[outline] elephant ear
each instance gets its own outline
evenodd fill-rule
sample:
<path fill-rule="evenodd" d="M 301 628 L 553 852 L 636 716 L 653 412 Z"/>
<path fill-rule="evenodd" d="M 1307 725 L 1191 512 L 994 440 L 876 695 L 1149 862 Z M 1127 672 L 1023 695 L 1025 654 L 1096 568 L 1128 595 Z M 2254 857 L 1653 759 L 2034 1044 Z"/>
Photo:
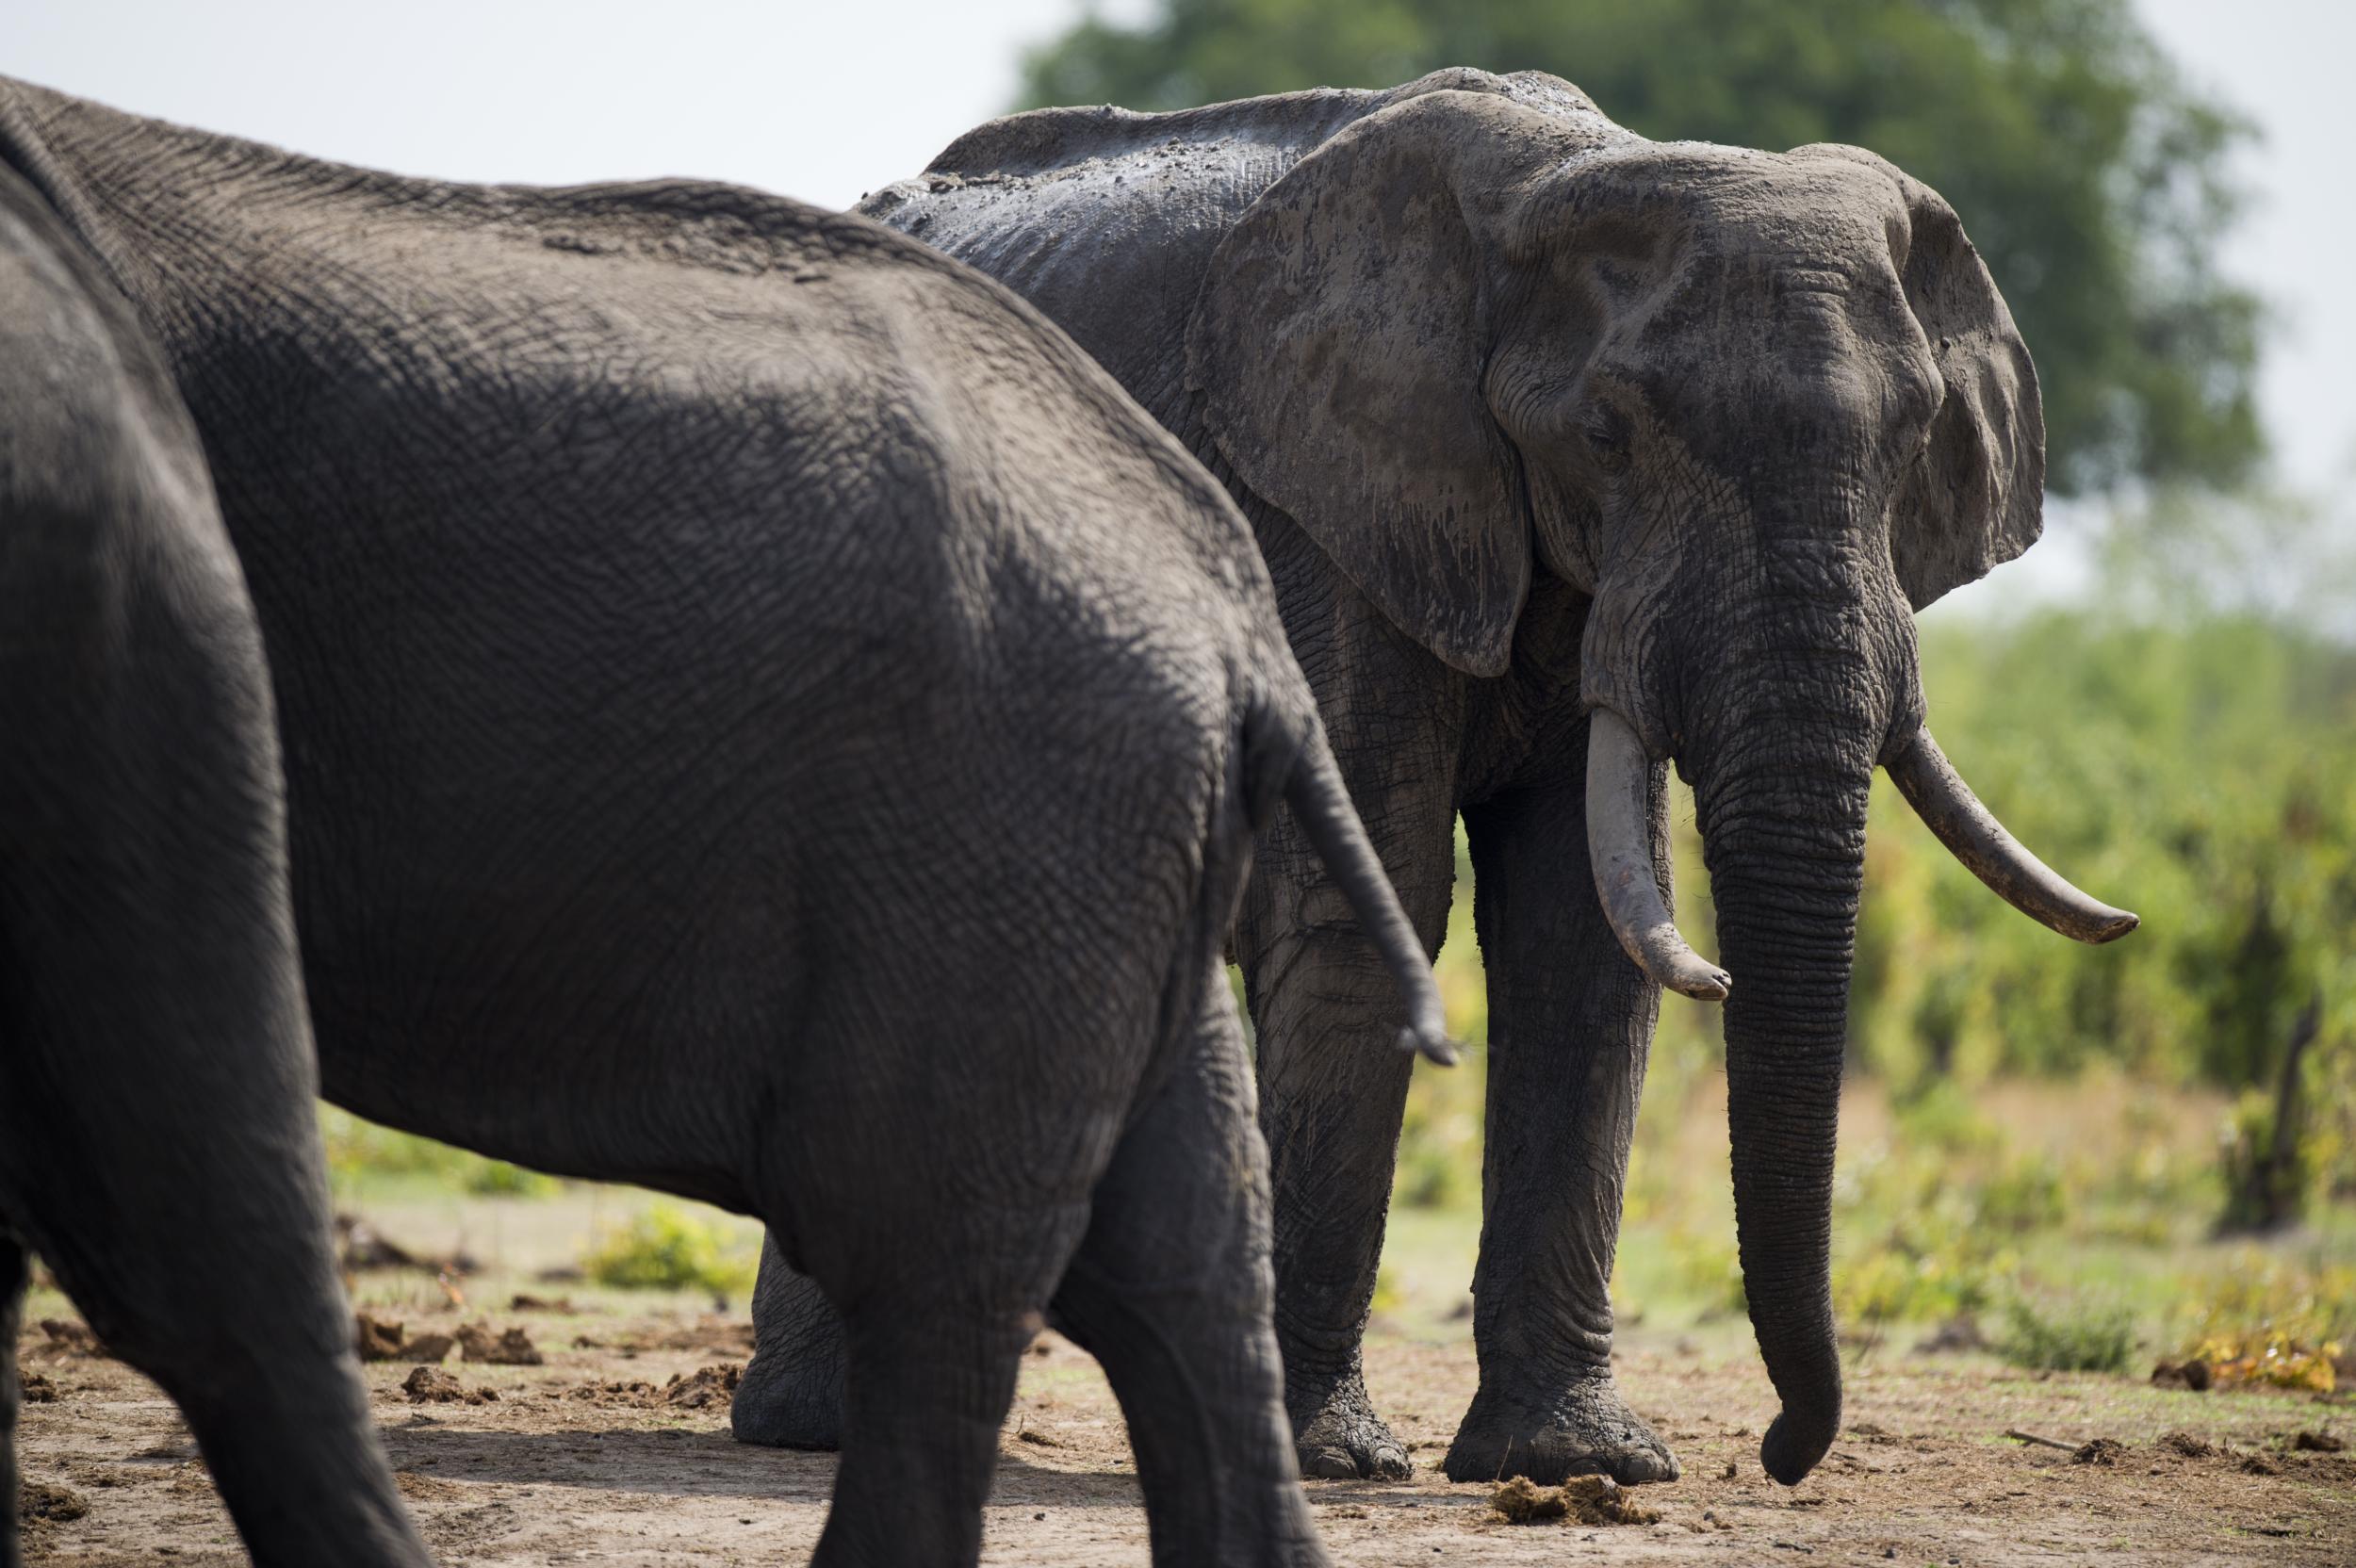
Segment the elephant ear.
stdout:
<path fill-rule="evenodd" d="M 1454 157 L 1484 104 L 1513 108 L 1497 95 L 1442 91 L 1415 98 L 1354 123 L 1301 161 L 1259 198 L 1219 245 L 1188 330 L 1189 375 L 1219 449 L 1251 490 L 1289 515 L 1394 624 L 1449 665 L 1481 677 L 1503 673 L 1532 571 L 1532 549 L 1514 451 L 1484 402 L 1487 287 L 1494 266 L 1459 189 Z"/>
<path fill-rule="evenodd" d="M 1806 150 L 1840 155 L 1880 169 L 1898 186 L 1906 204 L 1910 230 L 1901 276 L 1906 296 L 1928 343 L 1943 384 L 1943 397 L 1927 442 L 1900 485 L 1890 512 L 1891 549 L 1898 579 L 1916 611 L 2026 550 L 2040 535 L 2045 466 L 2044 429 L 2037 380 L 2031 356 L 1988 269 L 1948 203 L 1935 191 L 1874 155 L 1852 147 Z"/>

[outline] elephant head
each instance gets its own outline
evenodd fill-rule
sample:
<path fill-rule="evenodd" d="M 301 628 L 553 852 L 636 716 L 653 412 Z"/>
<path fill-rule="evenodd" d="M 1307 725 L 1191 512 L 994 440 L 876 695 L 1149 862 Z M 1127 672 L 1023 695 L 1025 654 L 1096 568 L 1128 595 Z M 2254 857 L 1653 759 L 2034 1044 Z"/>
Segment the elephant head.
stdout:
<path fill-rule="evenodd" d="M 1332 138 L 1268 189 L 1222 241 L 1191 324 L 1188 368 L 1209 430 L 1244 482 L 1293 518 L 1394 623 L 1447 663 L 1480 677 L 1505 670 L 1534 572 L 1551 572 L 1586 596 L 1581 693 L 1591 710 L 1587 826 L 1599 896 L 1630 957 L 1664 987 L 1724 999 L 1740 1247 L 1755 1330 L 1784 1409 L 1761 1446 L 1768 1472 L 1794 1483 L 1827 1451 L 1841 1408 L 1827 1264 L 1835 1133 L 1869 784 L 1878 763 L 1958 858 L 2022 910 L 2082 940 L 2107 941 L 2136 923 L 2069 887 L 2011 840 L 1955 775 L 1925 730 L 1910 612 L 2027 547 L 2040 529 L 2044 434 L 2035 371 L 2005 305 L 1947 203 L 1886 162 L 1857 149 L 1817 145 L 1780 155 L 1641 139 L 1613 124 L 1566 84 L 1524 75 L 1478 90 L 1415 91 Z M 1696 956 L 1671 924 L 1649 847 L 1651 763 L 1671 759 L 1695 790 L 1726 971 Z"/>

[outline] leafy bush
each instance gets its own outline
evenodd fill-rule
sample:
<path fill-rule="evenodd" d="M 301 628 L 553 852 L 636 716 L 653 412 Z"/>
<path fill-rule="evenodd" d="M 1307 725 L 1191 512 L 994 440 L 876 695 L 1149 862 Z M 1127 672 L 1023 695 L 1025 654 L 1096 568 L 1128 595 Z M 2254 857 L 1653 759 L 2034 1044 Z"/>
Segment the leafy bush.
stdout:
<path fill-rule="evenodd" d="M 1897 1137 L 1911 1152 L 1947 1157 L 1982 1154 L 1996 1149 L 2002 1141 L 1997 1130 L 1965 1089 L 1952 1078 L 1943 1076 L 1913 1085 L 1897 1105 Z"/>
<path fill-rule="evenodd" d="M 460 1184 L 468 1193 L 483 1196 L 542 1197 L 559 1190 L 562 1184 L 556 1178 L 504 1161 L 470 1156 L 471 1163 L 459 1175 Z"/>
<path fill-rule="evenodd" d="M 2248 1353 L 2263 1354 L 2268 1345 L 2334 1346 L 2356 1342 L 2356 1264 L 2274 1258 L 2254 1247 L 2237 1250 L 2227 1266 L 2205 1274 L 2179 1276 L 2175 1294 L 2182 1304 L 2182 1338 L 2186 1345 L 2228 1351 L 2222 1360 Z"/>
<path fill-rule="evenodd" d="M 722 1296 L 739 1293 L 750 1287 L 757 1262 L 720 1227 L 670 1204 L 658 1202 L 636 1214 L 627 1225 L 609 1232 L 581 1261 L 584 1273 L 595 1282 L 616 1289 L 705 1290 Z"/>
<path fill-rule="evenodd" d="M 1701 1319 L 1747 1315 L 1747 1294 L 1738 1251 L 1732 1242 L 1680 1229 L 1671 1233 L 1667 1243 L 1676 1260 L 1675 1281 L 1680 1294 L 1698 1303 Z"/>
<path fill-rule="evenodd" d="M 2033 1153 L 2007 1158 L 1977 1191 L 1975 1207 L 1978 1223 L 2019 1234 L 2057 1226 L 2065 1217 L 2067 1203 L 2063 1174 L 2054 1162 L 2042 1154 Z"/>
<path fill-rule="evenodd" d="M 2119 1372 L 2127 1366 L 2135 1344 L 2134 1313 L 2123 1306 L 2062 1303 L 2045 1312 L 2024 1298 L 2015 1298 L 2006 1307 L 2007 1329 L 1998 1344 L 1999 1354 L 2015 1364 L 2036 1370 Z"/>
<path fill-rule="evenodd" d="M 1991 1294 L 1987 1264 L 1969 1248 L 1919 1250 L 1899 1245 L 1868 1250 L 1835 1271 L 1835 1314 L 1842 1323 L 1874 1325 L 1899 1321 L 1940 1321 L 1977 1311 Z"/>

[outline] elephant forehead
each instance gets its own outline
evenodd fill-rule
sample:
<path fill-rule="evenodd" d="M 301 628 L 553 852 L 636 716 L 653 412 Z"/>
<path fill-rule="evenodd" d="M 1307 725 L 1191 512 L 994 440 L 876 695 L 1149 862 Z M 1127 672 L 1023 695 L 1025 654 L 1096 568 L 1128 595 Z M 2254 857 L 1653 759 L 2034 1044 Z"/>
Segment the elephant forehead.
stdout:
<path fill-rule="evenodd" d="M 1655 142 L 1630 138 L 1569 157 L 1531 188 L 1533 199 L 1516 228 L 1562 256 L 1595 249 L 1667 248 L 1695 257 L 1797 254 L 1878 254 L 1903 251 L 1906 220 L 1903 196 L 1894 180 L 1879 170 L 1844 159 L 1792 155 L 1697 142 Z"/>

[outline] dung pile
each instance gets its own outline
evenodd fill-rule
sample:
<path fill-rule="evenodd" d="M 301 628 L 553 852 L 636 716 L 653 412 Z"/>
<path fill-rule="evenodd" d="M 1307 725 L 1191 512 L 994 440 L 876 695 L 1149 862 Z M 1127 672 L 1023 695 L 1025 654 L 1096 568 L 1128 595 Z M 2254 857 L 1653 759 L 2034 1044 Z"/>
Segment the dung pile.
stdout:
<path fill-rule="evenodd" d="M 498 1401 L 500 1397 L 496 1390 L 482 1387 L 467 1388 L 450 1374 L 434 1365 L 421 1364 L 415 1367 L 402 1385 L 406 1396 L 412 1403 L 459 1403 L 478 1405 Z"/>
<path fill-rule="evenodd" d="M 365 1362 L 405 1361 L 419 1363 L 440 1363 L 448 1354 L 455 1342 L 450 1335 L 428 1331 L 415 1336 L 404 1336 L 403 1324 L 362 1311 L 355 1315 L 356 1346 L 360 1359 Z"/>
<path fill-rule="evenodd" d="M 471 1363 L 511 1365 L 542 1365 L 544 1359 L 523 1328 L 512 1327 L 495 1334 L 484 1319 L 461 1327 L 456 1337 L 465 1360 Z"/>
<path fill-rule="evenodd" d="M 20 1520 L 58 1523 L 83 1518 L 89 1511 L 87 1501 L 78 1494 L 66 1487 L 37 1479 L 24 1479 L 19 1483 L 18 1511 Z"/>
<path fill-rule="evenodd" d="M 42 1318 L 39 1325 L 44 1336 L 43 1350 L 52 1356 L 66 1355 L 103 1358 L 109 1356 L 106 1348 L 87 1325 L 69 1319 Z"/>
<path fill-rule="evenodd" d="M 1500 1485 L 1491 1498 L 1492 1508 L 1510 1523 L 1521 1525 L 1567 1520 L 1589 1526 L 1646 1525 L 1659 1522 L 1659 1512 L 1635 1502 L 1630 1492 L 1606 1475 L 1570 1477 L 1560 1488 L 1541 1488 L 1525 1478 L 1515 1478 Z"/>
<path fill-rule="evenodd" d="M 2203 1459 L 2215 1457 L 2219 1451 L 2216 1446 L 2190 1433 L 2181 1430 L 2170 1430 L 2158 1439 L 2155 1446 L 2168 1453 L 2186 1459 Z"/>
<path fill-rule="evenodd" d="M 675 1375 L 661 1388 L 645 1380 L 616 1381 L 584 1384 L 551 1396 L 597 1405 L 649 1409 L 727 1410 L 740 1380 L 743 1366 L 728 1362 L 705 1366 L 689 1375 Z"/>

